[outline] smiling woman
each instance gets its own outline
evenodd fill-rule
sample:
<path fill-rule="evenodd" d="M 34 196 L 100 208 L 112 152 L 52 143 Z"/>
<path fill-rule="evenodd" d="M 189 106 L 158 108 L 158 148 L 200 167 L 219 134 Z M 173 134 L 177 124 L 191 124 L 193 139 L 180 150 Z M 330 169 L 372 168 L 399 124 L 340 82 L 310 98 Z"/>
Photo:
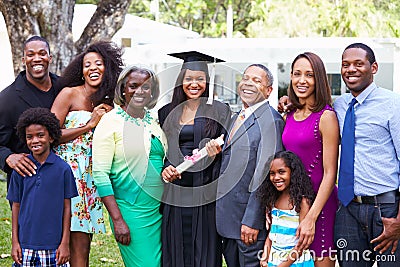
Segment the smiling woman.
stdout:
<path fill-rule="evenodd" d="M 72 217 L 71 222 L 71 238 L 70 242 L 71 252 L 71 258 L 70 262 L 72 266 L 89 266 L 89 258 L 90 244 L 93 233 L 105 233 L 102 204 L 92 177 L 92 169 L 91 146 L 93 131 L 103 115 L 112 109 L 112 101 L 117 78 L 122 68 L 121 49 L 111 42 L 101 41 L 89 46 L 84 52 L 80 54 L 68 65 L 60 79 L 63 88 L 54 102 L 51 110 L 59 118 L 62 129 L 61 145 L 56 148 L 56 153 L 72 166 L 79 195 L 71 200 Z"/>
<path fill-rule="evenodd" d="M 206 140 L 215 139 L 224 133 L 231 116 L 229 106 L 214 100 L 208 105 L 210 81 L 207 62 L 221 61 L 197 52 L 186 52 L 171 55 L 185 59 L 176 82 L 171 103 L 167 104 L 159 110 L 159 120 L 168 138 L 168 158 L 165 163 L 162 177 L 172 183 L 165 184 L 163 200 L 165 201 L 161 209 L 163 214 L 163 223 L 162 227 L 163 243 L 162 263 L 164 267 L 182 266 L 221 266 L 222 262 L 221 240 L 216 230 L 215 217 L 215 203 L 211 188 L 208 193 L 200 192 L 196 196 L 196 190 L 216 180 L 219 172 L 220 164 L 220 155 L 200 161 L 187 171 L 179 174 L 175 167 L 183 161 L 183 155 L 191 156 L 193 149 L 197 148 Z M 211 202 L 207 197 L 213 198 Z"/>
<path fill-rule="evenodd" d="M 298 228 L 299 236 L 299 247 L 305 248 L 309 246 L 316 256 L 315 266 L 333 267 L 335 263 L 329 255 L 324 255 L 324 251 L 330 250 L 334 247 L 333 236 L 334 219 L 337 208 L 337 189 L 335 185 L 337 166 L 339 138 L 338 121 L 331 105 L 332 101 L 324 64 L 318 55 L 310 52 L 306 52 L 297 56 L 292 63 L 291 80 L 288 91 L 289 97 L 296 109 L 286 115 L 286 122 L 282 138 L 283 143 L 286 149 L 296 153 L 303 163 L 311 180 L 316 196 L 315 200 L 307 214 L 301 222 Z"/>
<path fill-rule="evenodd" d="M 114 102 L 117 106 L 103 117 L 96 128 L 93 139 L 93 175 L 100 196 L 110 216 L 110 223 L 116 240 L 120 249 L 125 266 L 133 267 L 138 266 L 161 266 L 161 215 L 159 211 L 160 203 L 163 187 L 160 175 L 166 150 L 166 139 L 154 115 L 149 110 L 156 105 L 159 94 L 159 82 L 153 71 L 135 66 L 129 66 L 124 69 L 120 75 L 116 86 Z"/>

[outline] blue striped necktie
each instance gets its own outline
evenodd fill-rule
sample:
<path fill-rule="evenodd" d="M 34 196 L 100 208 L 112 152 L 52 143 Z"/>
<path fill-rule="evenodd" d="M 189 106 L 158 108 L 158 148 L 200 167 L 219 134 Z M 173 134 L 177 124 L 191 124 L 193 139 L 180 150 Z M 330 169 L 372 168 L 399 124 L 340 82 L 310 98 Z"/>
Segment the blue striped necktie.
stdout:
<path fill-rule="evenodd" d="M 357 102 L 356 98 L 353 98 L 349 106 L 345 116 L 344 124 L 342 133 L 341 146 L 341 152 L 339 173 L 338 192 L 338 196 L 341 203 L 346 206 L 351 202 L 354 197 L 354 167 L 355 133 L 355 119 L 354 106 Z"/>

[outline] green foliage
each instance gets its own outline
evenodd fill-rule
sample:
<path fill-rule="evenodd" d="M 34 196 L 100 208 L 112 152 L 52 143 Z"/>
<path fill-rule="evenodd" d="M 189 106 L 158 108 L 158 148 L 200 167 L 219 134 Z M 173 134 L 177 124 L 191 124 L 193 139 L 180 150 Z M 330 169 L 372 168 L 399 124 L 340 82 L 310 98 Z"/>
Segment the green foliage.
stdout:
<path fill-rule="evenodd" d="M 261 13 L 257 12 L 257 6 L 266 1 L 258 0 L 249 1 L 245 0 L 215 1 L 207 0 L 187 0 L 183 1 L 177 0 L 159 0 L 159 21 L 165 23 L 191 30 L 198 32 L 205 37 L 220 37 L 226 35 L 226 15 L 229 2 L 231 2 L 233 7 L 234 29 L 234 33 L 244 36 L 248 36 L 247 27 L 252 21 L 262 19 Z M 151 14 L 150 6 L 151 0 L 146 0 L 142 1 L 134 0 L 130 6 L 129 13 L 143 17 L 155 19 L 155 14 Z"/>
<path fill-rule="evenodd" d="M 93 4 L 97 5 L 99 1 L 100 0 L 76 0 L 76 2 L 75 0 L 76 4 Z"/>
<path fill-rule="evenodd" d="M 133 15 L 145 18 L 151 19 L 155 19 L 155 15 L 150 12 L 150 2 L 152 1 L 146 0 L 142 0 L 144 1 L 138 0 L 133 0 L 128 10 L 128 13 Z"/>
<path fill-rule="evenodd" d="M 233 5 L 233 13 L 234 37 L 309 37 L 316 36 L 339 37 L 399 37 L 400 27 L 400 1 L 384 0 L 361 0 L 357 1 L 349 0 L 216 0 L 158 0 L 159 6 L 159 21 L 198 32 L 205 37 L 222 37 L 226 35 L 226 16 L 229 3 Z M 150 6 L 151 0 L 142 1 L 133 0 L 129 13 L 148 18 L 155 19 L 156 15 L 151 13 Z"/>

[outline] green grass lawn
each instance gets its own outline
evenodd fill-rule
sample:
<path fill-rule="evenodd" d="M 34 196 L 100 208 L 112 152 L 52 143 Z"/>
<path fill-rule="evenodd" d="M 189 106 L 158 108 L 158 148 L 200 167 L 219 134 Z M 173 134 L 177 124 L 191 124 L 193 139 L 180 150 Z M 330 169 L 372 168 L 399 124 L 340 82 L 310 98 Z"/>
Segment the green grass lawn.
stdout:
<path fill-rule="evenodd" d="M 90 257 L 90 266 L 98 267 L 96 266 L 106 267 L 123 266 L 123 262 L 120 253 L 113 235 L 112 234 L 108 222 L 108 212 L 104 212 L 107 230 L 107 234 L 102 234 L 94 235 L 94 238 L 92 242 Z M 13 261 L 10 255 L 11 251 L 11 211 L 7 200 L 6 199 L 6 182 L 1 181 L 0 184 L 0 266 L 11 266 Z M 225 262 L 222 266 L 226 266 Z"/>
<path fill-rule="evenodd" d="M 123 264 L 121 256 L 115 240 L 111 232 L 108 222 L 108 215 L 105 211 L 105 218 L 107 230 L 107 234 L 102 234 L 94 235 L 94 238 L 92 242 L 90 258 L 90 266 L 112 267 L 119 266 L 123 266 Z M 0 257 L 0 266 L 11 266 L 13 261 L 10 255 L 11 249 L 11 213 L 8 202 L 6 199 L 6 182 L 0 182 Z"/>

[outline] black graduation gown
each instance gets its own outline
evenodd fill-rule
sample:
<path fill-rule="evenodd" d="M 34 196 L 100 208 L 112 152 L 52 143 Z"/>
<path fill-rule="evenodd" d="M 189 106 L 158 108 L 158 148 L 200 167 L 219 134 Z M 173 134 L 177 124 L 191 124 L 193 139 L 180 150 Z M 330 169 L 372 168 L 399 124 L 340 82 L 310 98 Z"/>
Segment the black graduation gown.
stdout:
<path fill-rule="evenodd" d="M 222 250 L 221 237 L 217 234 L 215 219 L 215 209 L 216 182 L 211 183 L 218 178 L 220 166 L 220 155 L 217 155 L 210 165 L 203 170 L 194 172 L 188 172 L 193 180 L 193 185 L 196 189 L 200 186 L 212 183 L 215 186 L 211 186 L 203 191 L 201 190 L 194 192 L 180 191 L 177 187 L 170 184 L 166 184 L 163 198 L 167 203 L 162 204 L 161 211 L 163 215 L 162 228 L 162 267 L 184 267 L 183 235 L 187 230 L 182 228 L 182 204 L 188 206 L 192 215 L 191 232 L 191 267 L 205 267 L 222 266 Z M 204 146 L 208 138 L 214 139 L 226 133 L 226 129 L 231 117 L 230 107 L 220 102 L 214 101 L 213 105 L 206 105 L 204 100 L 199 107 L 194 122 L 194 147 Z M 183 161 L 183 156 L 180 152 L 179 147 L 179 133 L 182 126 L 174 124 L 166 118 L 170 114 L 180 117 L 181 112 L 179 108 L 171 112 L 171 105 L 168 104 L 159 110 L 159 121 L 167 136 L 168 142 L 168 155 L 165 166 L 172 165 L 176 166 Z M 206 130 L 207 126 L 207 122 L 204 116 L 209 117 L 220 123 L 213 123 L 214 133 L 210 137 Z M 201 169 L 199 166 L 211 163 L 204 161 L 195 165 Z M 180 180 L 173 183 L 179 184 Z"/>

